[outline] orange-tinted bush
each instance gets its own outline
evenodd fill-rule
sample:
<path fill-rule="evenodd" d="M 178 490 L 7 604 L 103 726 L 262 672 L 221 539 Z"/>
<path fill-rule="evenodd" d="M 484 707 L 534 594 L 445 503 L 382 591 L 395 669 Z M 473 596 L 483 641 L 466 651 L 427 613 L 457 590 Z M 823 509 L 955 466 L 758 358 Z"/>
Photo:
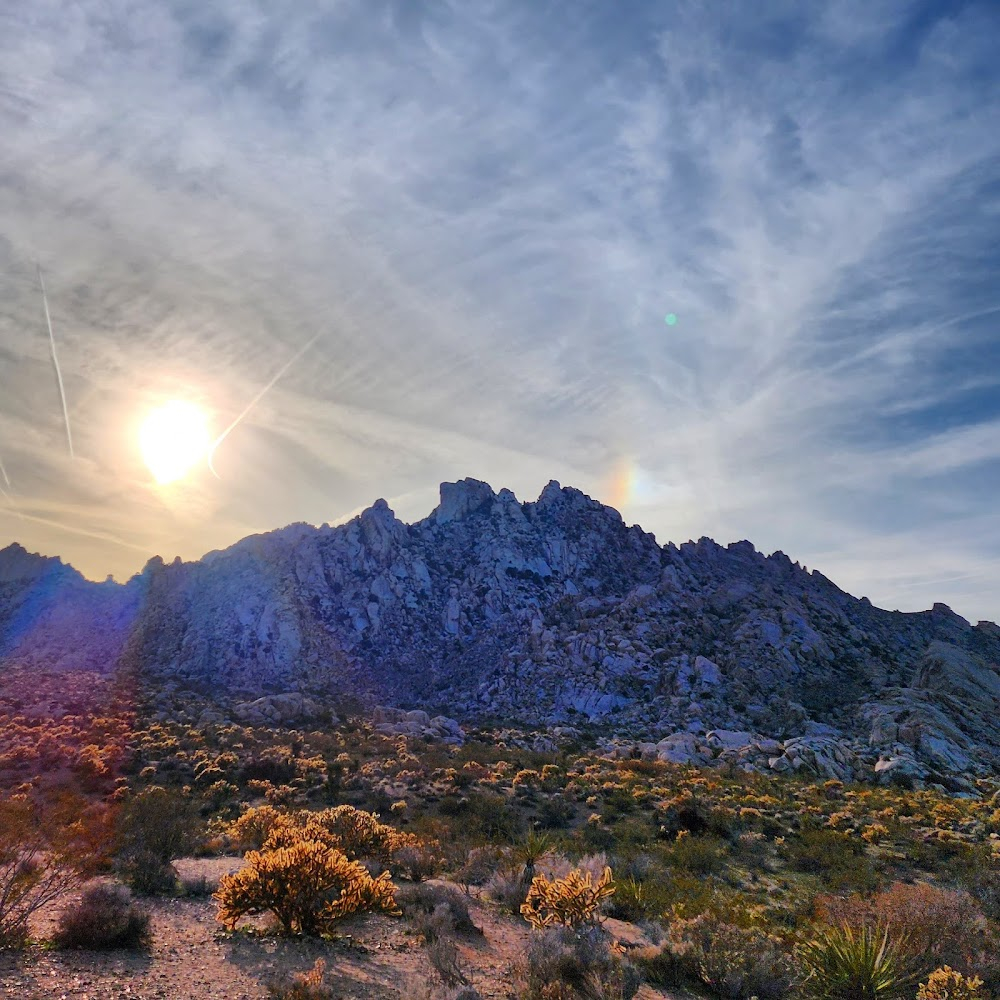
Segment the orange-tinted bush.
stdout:
<path fill-rule="evenodd" d="M 379 911 L 398 914 L 393 888 L 388 871 L 373 879 L 362 865 L 347 858 L 341 851 L 314 840 L 302 840 L 282 846 L 248 853 L 245 858 L 246 866 L 235 874 L 224 876 L 215 897 L 221 903 L 217 919 L 231 930 L 245 916 L 271 912 L 285 933 L 315 935 L 326 934 L 338 919 L 356 912 Z"/>
<path fill-rule="evenodd" d="M 822 921 L 831 925 L 845 925 L 854 929 L 879 926 L 887 928 L 893 939 L 907 941 L 907 951 L 926 959 L 929 967 L 948 965 L 970 974 L 980 966 L 983 956 L 992 947 L 985 919 L 971 896 L 964 891 L 941 888 L 921 883 L 913 884 L 896 883 L 887 890 L 870 897 L 855 895 L 844 898 L 825 896 L 817 900 L 817 914 Z"/>

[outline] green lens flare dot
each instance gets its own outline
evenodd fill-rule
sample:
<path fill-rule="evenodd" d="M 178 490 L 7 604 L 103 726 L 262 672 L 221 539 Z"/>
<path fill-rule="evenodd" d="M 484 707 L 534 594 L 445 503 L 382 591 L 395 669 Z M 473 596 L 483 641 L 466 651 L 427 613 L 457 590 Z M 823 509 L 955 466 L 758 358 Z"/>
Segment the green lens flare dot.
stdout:
<path fill-rule="evenodd" d="M 668 326 L 672 326 L 676 325 L 677 321 L 677 316 L 673 313 L 668 313 L 665 318 L 665 322 Z"/>

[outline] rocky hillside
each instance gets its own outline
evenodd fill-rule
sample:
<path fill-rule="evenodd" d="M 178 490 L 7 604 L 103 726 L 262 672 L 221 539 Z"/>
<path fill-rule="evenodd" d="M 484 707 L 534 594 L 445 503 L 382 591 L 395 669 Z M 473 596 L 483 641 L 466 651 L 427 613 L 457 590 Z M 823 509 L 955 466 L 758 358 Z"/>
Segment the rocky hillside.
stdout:
<path fill-rule="evenodd" d="M 0 654 L 6 661 L 68 667 L 125 664 L 238 702 L 297 690 L 322 699 L 348 693 L 376 703 L 438 711 L 461 720 L 537 726 L 601 726 L 640 753 L 681 761 L 731 760 L 737 766 L 909 781 L 954 782 L 954 776 L 995 770 L 1000 761 L 1000 627 L 984 621 L 973 627 L 942 604 L 918 615 L 882 611 L 778 553 L 765 557 L 746 541 L 722 547 L 710 540 L 665 546 L 606 506 L 552 481 L 533 504 L 469 479 L 441 487 L 441 504 L 425 519 L 409 526 L 397 520 L 383 499 L 349 523 L 334 528 L 297 525 L 249 539 L 193 563 L 153 561 L 127 585 L 86 583 L 73 569 L 12 546 L 0 552 Z"/>

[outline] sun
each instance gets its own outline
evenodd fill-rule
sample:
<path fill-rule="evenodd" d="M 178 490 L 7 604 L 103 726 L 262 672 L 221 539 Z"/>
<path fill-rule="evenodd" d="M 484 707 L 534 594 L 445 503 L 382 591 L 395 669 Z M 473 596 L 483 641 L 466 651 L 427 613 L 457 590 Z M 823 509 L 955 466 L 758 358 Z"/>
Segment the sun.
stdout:
<path fill-rule="evenodd" d="M 192 402 L 173 400 L 151 411 L 143 422 L 139 432 L 140 451 L 145 462 L 158 484 L 166 484 L 181 479 L 208 453 L 211 443 L 207 417 L 203 410 Z"/>

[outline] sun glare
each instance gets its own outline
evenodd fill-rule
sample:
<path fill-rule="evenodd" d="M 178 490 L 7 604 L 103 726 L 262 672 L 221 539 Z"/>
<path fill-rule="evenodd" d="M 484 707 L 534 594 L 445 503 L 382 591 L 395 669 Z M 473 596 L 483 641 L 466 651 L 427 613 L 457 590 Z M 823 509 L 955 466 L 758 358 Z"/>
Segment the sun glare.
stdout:
<path fill-rule="evenodd" d="M 185 476 L 208 452 L 211 442 L 206 414 L 196 405 L 187 401 L 173 400 L 151 411 L 140 428 L 139 439 L 142 457 L 158 484 L 171 483 Z"/>

